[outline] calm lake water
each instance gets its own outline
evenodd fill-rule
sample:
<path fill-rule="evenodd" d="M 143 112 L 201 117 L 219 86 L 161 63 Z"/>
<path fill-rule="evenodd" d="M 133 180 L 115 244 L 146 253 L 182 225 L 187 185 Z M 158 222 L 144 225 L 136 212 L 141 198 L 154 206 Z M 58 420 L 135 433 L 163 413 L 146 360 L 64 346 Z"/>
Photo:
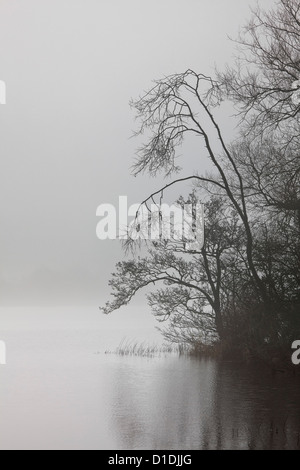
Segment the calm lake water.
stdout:
<path fill-rule="evenodd" d="M 101 330 L 59 330 L 37 331 L 7 331 L 1 333 L 1 339 L 6 341 L 8 353 L 7 366 L 0 366 L 0 449 L 130 449 L 176 450 L 184 449 L 300 449 L 300 425 L 299 380 L 286 374 L 273 375 L 269 372 L 243 368 L 235 364 L 173 356 L 150 358 L 126 358 L 101 352 Z"/>

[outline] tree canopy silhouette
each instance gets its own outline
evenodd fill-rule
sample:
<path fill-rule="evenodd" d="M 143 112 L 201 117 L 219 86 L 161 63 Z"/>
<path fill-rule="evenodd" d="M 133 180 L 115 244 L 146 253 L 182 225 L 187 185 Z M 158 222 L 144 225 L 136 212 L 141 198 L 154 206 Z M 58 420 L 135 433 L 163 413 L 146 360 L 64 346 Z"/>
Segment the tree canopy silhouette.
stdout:
<path fill-rule="evenodd" d="M 188 201 L 205 203 L 205 239 L 203 249 L 189 251 L 183 240 L 157 240 L 147 245 L 148 256 L 134 256 L 129 261 L 119 262 L 110 282 L 114 298 L 102 309 L 106 314 L 129 303 L 139 290 L 146 288 L 149 305 L 160 322 L 167 321 L 167 327 L 162 330 L 166 338 L 174 342 L 210 344 L 218 340 L 229 347 L 246 347 L 257 354 L 268 348 L 286 346 L 300 330 L 300 261 L 299 128 L 300 52 L 299 48 L 300 28 L 300 0 L 280 0 L 276 9 L 269 12 L 255 11 L 238 39 L 239 53 L 235 65 L 217 72 L 215 78 L 190 70 L 157 80 L 149 91 L 130 104 L 136 113 L 139 126 L 135 135 L 142 135 L 144 143 L 138 150 L 133 166 L 134 176 L 144 172 L 154 177 L 162 172 L 171 181 L 146 197 L 140 204 L 148 208 L 152 200 L 159 208 L 169 187 L 193 181 L 194 188 Z M 232 101 L 241 119 L 239 137 L 229 144 L 215 113 L 225 100 Z M 178 150 L 190 136 L 197 137 L 198 147 L 199 171 L 184 176 L 184 155 L 182 169 L 178 164 Z M 211 165 L 210 173 L 201 174 L 201 165 L 204 158 L 209 158 Z M 126 248 L 132 248 L 136 242 L 130 238 L 126 243 Z M 185 200 L 179 197 L 178 204 L 184 204 Z"/>

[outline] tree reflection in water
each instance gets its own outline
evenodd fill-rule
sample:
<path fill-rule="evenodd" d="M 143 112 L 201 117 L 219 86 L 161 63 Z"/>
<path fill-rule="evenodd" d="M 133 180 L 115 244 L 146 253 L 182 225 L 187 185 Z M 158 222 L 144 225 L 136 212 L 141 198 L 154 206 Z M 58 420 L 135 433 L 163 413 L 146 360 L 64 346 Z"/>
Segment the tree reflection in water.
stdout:
<path fill-rule="evenodd" d="M 300 383 L 299 378 L 288 374 L 279 374 L 273 375 L 266 369 L 226 362 L 220 363 L 210 360 L 200 360 L 183 357 L 156 358 L 155 359 L 129 358 L 122 359 L 116 371 L 114 393 L 112 400 L 115 431 L 118 435 L 118 439 L 123 449 L 270 449 L 300 449 L 300 408 L 299 401 Z"/>

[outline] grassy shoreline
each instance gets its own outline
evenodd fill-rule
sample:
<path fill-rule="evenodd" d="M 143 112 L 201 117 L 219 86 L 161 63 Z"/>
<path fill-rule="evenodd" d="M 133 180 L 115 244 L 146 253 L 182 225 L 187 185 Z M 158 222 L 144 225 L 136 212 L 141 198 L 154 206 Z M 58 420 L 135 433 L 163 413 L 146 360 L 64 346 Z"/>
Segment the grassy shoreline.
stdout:
<path fill-rule="evenodd" d="M 201 359 L 214 359 L 220 361 L 227 361 L 246 364 L 245 365 L 257 364 L 265 367 L 273 373 L 291 373 L 297 376 L 300 372 L 300 367 L 292 365 L 291 358 L 287 355 L 283 355 L 281 350 L 265 351 L 260 354 L 254 354 L 245 348 L 244 350 L 238 349 L 230 349 L 226 348 L 220 343 L 216 343 L 212 345 L 205 345 L 201 344 L 193 345 L 171 344 L 164 344 L 160 345 L 154 344 L 149 344 L 145 342 L 140 343 L 136 341 L 124 339 L 116 349 L 112 350 L 106 350 L 104 354 L 112 354 L 124 357 L 133 357 L 152 358 L 173 355 L 191 357 Z"/>
<path fill-rule="evenodd" d="M 187 353 L 187 348 L 181 345 L 161 344 L 163 345 L 151 344 L 144 342 L 132 341 L 124 339 L 116 349 L 112 350 L 106 350 L 104 354 L 113 354 L 121 356 L 151 357 L 158 357 L 162 355 L 176 354 L 181 355 Z"/>

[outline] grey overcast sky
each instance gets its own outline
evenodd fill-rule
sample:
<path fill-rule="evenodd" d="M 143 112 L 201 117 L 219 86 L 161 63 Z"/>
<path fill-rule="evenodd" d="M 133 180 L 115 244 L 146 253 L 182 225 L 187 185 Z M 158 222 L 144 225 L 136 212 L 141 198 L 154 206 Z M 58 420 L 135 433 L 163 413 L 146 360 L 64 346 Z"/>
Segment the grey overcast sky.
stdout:
<path fill-rule="evenodd" d="M 130 203 L 137 202 L 153 188 L 158 188 L 160 182 L 145 177 L 133 178 L 129 169 L 138 142 L 129 138 L 134 128 L 134 116 L 128 104 L 131 97 L 136 97 L 151 85 L 153 79 L 192 68 L 197 71 L 212 74 L 215 64 L 219 67 L 232 60 L 234 45 L 227 39 L 227 35 L 235 37 L 239 28 L 250 15 L 249 7 L 257 3 L 251 0 L 35 0 L 0 0 L 0 78 L 7 84 L 7 104 L 0 107 L 0 303 L 36 303 L 56 300 L 71 303 L 81 300 L 101 303 L 108 292 L 107 281 L 116 261 L 123 256 L 118 242 L 100 242 L 96 237 L 96 207 L 102 203 L 117 203 L 119 195 L 128 195 Z M 275 0 L 265 0 L 257 2 L 266 8 L 275 4 Z M 201 162 L 197 159 L 197 169 L 201 170 Z"/>

